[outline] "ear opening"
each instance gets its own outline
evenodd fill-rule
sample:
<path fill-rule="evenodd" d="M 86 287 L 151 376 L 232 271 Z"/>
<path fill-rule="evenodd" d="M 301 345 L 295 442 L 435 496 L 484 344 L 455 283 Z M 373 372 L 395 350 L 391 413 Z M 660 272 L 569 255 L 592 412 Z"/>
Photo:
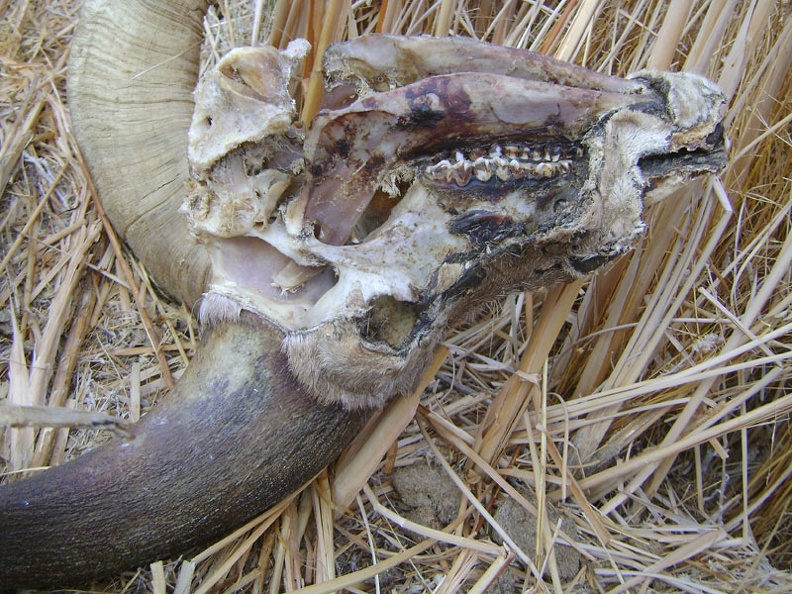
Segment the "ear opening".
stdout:
<path fill-rule="evenodd" d="M 379 296 L 371 302 L 371 307 L 360 324 L 360 334 L 362 339 L 371 343 L 384 343 L 397 352 L 407 347 L 420 321 L 420 314 L 417 304 L 398 300 L 390 296 Z"/>

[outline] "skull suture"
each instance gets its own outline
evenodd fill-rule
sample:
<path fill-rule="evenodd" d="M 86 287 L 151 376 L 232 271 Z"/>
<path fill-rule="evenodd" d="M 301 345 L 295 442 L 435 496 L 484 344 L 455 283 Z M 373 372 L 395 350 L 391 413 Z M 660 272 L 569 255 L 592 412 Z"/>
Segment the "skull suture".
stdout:
<path fill-rule="evenodd" d="M 202 317 L 210 322 L 250 310 L 270 320 L 285 332 L 284 348 L 295 376 L 321 401 L 341 401 L 351 408 L 380 405 L 396 393 L 410 389 L 422 370 L 426 355 L 448 326 L 478 304 L 508 292 L 533 289 L 576 279 L 629 248 L 644 229 L 641 214 L 647 193 L 661 194 L 696 175 L 718 171 L 726 164 L 721 121 L 725 98 L 713 84 L 696 75 L 644 72 L 626 79 L 604 76 L 525 51 L 502 48 L 461 38 L 443 39 L 373 36 L 330 47 L 325 54 L 326 103 L 307 131 L 300 127 L 289 89 L 292 68 L 308 50 L 306 42 L 294 42 L 282 53 L 270 48 L 233 50 L 198 86 L 189 153 L 195 179 L 186 209 L 194 231 L 212 254 L 214 282 L 202 305 Z"/>

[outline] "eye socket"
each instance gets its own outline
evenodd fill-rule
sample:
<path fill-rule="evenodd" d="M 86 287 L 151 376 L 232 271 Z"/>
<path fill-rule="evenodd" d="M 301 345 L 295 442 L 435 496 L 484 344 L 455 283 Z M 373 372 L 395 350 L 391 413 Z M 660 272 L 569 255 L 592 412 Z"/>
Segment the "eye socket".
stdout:
<path fill-rule="evenodd" d="M 322 108 L 334 110 L 345 108 L 352 104 L 358 97 L 357 90 L 353 84 L 339 84 L 333 88 L 325 91 L 323 98 Z"/>

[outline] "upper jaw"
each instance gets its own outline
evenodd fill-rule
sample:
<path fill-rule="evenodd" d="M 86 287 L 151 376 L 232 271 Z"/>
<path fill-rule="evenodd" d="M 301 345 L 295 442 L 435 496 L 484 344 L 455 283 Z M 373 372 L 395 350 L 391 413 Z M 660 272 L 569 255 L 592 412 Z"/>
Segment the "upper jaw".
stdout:
<path fill-rule="evenodd" d="M 374 36 L 330 47 L 325 55 L 326 103 L 307 131 L 300 128 L 289 90 L 292 68 L 307 48 L 299 43 L 280 53 L 271 48 L 234 50 L 199 84 L 189 153 L 195 178 L 185 210 L 193 230 L 213 255 L 214 283 L 202 313 L 212 321 L 248 308 L 281 327 L 292 370 L 321 400 L 342 401 L 351 407 L 375 405 L 412 386 L 427 351 L 451 322 L 484 300 L 515 290 L 531 290 L 576 278 L 629 248 L 645 228 L 641 218 L 647 192 L 657 196 L 697 175 L 719 172 L 726 162 L 721 120 L 725 99 L 714 84 L 696 75 L 643 71 L 628 79 L 608 77 L 533 54 L 465 40 Z"/>

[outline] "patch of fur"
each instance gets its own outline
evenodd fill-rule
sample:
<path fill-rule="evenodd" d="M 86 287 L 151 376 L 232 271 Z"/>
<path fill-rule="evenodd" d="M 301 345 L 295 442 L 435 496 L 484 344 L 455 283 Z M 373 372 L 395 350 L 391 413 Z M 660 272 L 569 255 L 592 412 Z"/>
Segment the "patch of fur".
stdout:
<path fill-rule="evenodd" d="M 432 340 L 418 340 L 408 349 L 398 353 L 386 345 L 368 343 L 360 338 L 355 320 L 331 320 L 315 329 L 287 333 L 283 347 L 287 354 L 291 371 L 312 395 L 325 404 L 340 402 L 351 410 L 367 408 L 381 408 L 396 394 L 409 394 L 414 388 L 430 358 L 428 354 Z"/>
<path fill-rule="evenodd" d="M 198 315 L 201 325 L 207 328 L 211 328 L 222 323 L 233 323 L 238 321 L 243 307 L 236 301 L 226 296 L 213 292 L 205 293 L 200 303 Z"/>

